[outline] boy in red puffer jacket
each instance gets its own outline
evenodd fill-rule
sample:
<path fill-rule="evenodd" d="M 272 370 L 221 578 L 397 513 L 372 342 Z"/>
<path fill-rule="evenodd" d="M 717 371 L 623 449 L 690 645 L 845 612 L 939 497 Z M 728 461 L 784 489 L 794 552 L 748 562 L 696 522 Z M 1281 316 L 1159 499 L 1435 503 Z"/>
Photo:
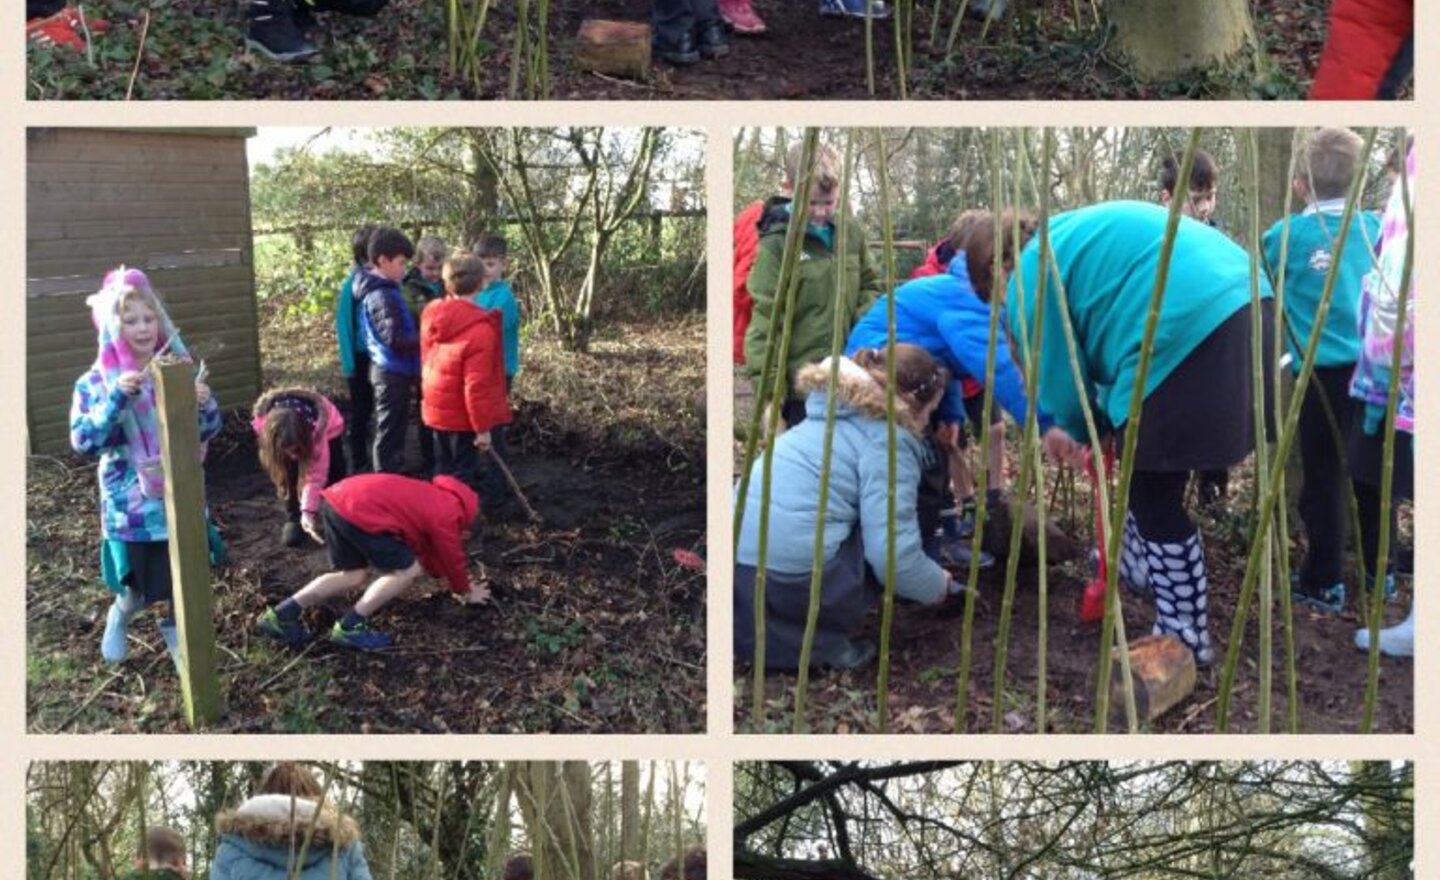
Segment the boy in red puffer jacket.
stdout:
<path fill-rule="evenodd" d="M 454 476 L 472 486 L 476 486 L 478 453 L 490 450 L 491 429 L 512 421 L 506 394 L 502 311 L 481 308 L 470 300 L 484 280 L 484 260 L 467 252 L 448 258 L 441 271 L 446 297 L 430 305 L 421 316 L 422 422 L 434 431 L 438 472 Z"/>
<path fill-rule="evenodd" d="M 1330 13 L 1330 32 L 1310 94 L 1311 100 L 1366 100 L 1395 98 L 1412 73 L 1415 18 L 1415 0 L 1335 0 Z"/>

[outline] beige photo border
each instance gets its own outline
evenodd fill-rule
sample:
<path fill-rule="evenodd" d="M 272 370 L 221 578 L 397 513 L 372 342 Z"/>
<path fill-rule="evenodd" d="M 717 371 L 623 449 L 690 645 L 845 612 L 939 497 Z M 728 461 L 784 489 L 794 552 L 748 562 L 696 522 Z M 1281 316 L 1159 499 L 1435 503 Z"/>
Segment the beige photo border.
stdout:
<path fill-rule="evenodd" d="M 733 396 L 729 329 L 733 132 L 741 126 L 1287 126 L 1332 125 L 1406 127 L 1415 133 L 1420 154 L 1417 203 L 1422 213 L 1440 204 L 1440 66 L 1426 50 L 1440 44 L 1440 15 L 1417 1 L 1417 102 L 1334 104 L 1222 102 L 454 102 L 272 102 L 26 103 L 24 57 L 17 32 L 0 68 L 0 240 L 8 245 L 0 279 L 9 291 L 8 339 L 0 339 L 0 413 L 19 413 L 25 393 L 25 128 L 49 126 L 344 126 L 441 125 L 504 126 L 580 124 L 692 126 L 706 130 L 708 227 L 707 374 L 708 664 L 707 731 L 704 735 L 516 736 L 335 735 L 41 736 L 28 734 L 25 695 L 25 435 L 18 417 L 0 439 L 0 560 L 6 559 L 0 605 L 0 863 L 18 875 L 25 856 L 24 783 L 27 764 L 34 760 L 299 759 L 681 759 L 706 761 L 710 860 L 721 878 L 731 858 L 732 761 L 813 758 L 890 760 L 898 758 L 1031 759 L 1409 759 L 1417 762 L 1417 816 L 1435 816 L 1440 790 L 1440 676 L 1423 674 L 1440 661 L 1440 653 L 1423 642 L 1415 661 L 1414 735 L 1005 736 L 740 736 L 733 734 L 731 622 L 731 431 Z M 1438 638 L 1440 551 L 1440 519 L 1432 515 L 1430 454 L 1440 455 L 1440 432 L 1417 435 L 1417 571 L 1415 598 L 1426 632 Z M 1418 348 L 1423 363 L 1440 359 L 1440 333 L 1425 291 L 1440 290 L 1440 263 L 1429 248 L 1440 244 L 1440 223 L 1417 223 Z M 1440 877 L 1440 838 L 1416 833 L 1416 877 Z M 1418 383 L 1424 413 L 1440 413 L 1440 375 Z M 1359 662 L 1337 643 L 1336 662 Z"/>

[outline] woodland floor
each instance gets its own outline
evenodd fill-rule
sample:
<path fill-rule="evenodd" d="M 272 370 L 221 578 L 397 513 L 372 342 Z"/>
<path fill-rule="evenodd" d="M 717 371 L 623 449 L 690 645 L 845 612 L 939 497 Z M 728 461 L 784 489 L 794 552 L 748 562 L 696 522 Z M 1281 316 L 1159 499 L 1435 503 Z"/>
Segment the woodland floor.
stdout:
<path fill-rule="evenodd" d="M 444 4 L 422 0 L 396 0 L 376 19 L 324 15 L 316 38 L 323 51 L 312 63 L 291 66 L 271 63 L 244 50 L 240 4 L 234 0 L 194 0 L 187 15 L 168 15 L 168 5 L 134 0 L 90 0 L 86 13 L 113 21 L 112 31 L 94 40 L 93 60 L 67 49 L 29 48 L 27 96 L 33 99 L 123 99 L 132 84 L 135 99 L 380 99 L 498 98 L 507 95 L 514 19 L 510 4 L 494 4 L 486 28 L 480 82 L 470 82 L 448 71 Z M 1271 69 L 1258 79 L 1248 72 L 1151 84 L 1136 82 L 1110 48 L 1106 29 L 1096 27 L 1087 3 L 1082 3 L 1083 27 L 1074 25 L 1074 0 L 1016 0 L 1023 13 L 1010 17 L 981 41 L 979 22 L 964 23 L 952 59 L 928 48 L 932 3 L 921 3 L 913 21 L 915 54 L 908 86 L 908 97 L 923 99 L 1146 99 L 1235 97 L 1294 99 L 1305 95 L 1327 28 L 1323 0 L 1253 0 L 1259 36 Z M 770 30 L 763 36 L 735 38 L 730 56 L 679 70 L 659 62 L 645 83 L 579 72 L 569 64 L 570 48 L 584 18 L 648 21 L 650 0 L 551 0 L 550 11 L 551 98 L 561 100 L 863 99 L 870 97 L 865 74 L 865 30 L 862 21 L 819 17 L 813 0 L 755 0 Z M 874 27 L 876 98 L 897 99 L 892 24 L 887 21 Z M 151 10 L 142 63 L 134 64 L 147 9 Z M 951 22 L 947 14 L 939 24 L 942 45 Z"/>
<path fill-rule="evenodd" d="M 1092 543 L 1087 491 L 1077 479 L 1076 517 L 1060 521 L 1070 541 L 1051 542 L 1048 583 L 1047 732 L 1082 733 L 1093 730 L 1095 668 L 1098 656 L 1100 624 L 1078 622 L 1078 602 L 1089 573 L 1084 557 Z M 957 606 L 952 614 L 897 604 L 892 631 L 888 705 L 891 732 L 953 732 L 962 620 Z M 1352 602 L 1341 616 L 1324 615 L 1296 605 L 1294 611 L 1299 726 L 1301 733 L 1355 733 L 1360 729 L 1366 682 L 1366 656 L 1352 646 L 1353 631 L 1362 624 Z M 1219 657 L 1223 658 L 1243 577 L 1249 532 L 1241 509 L 1252 488 L 1247 465 L 1231 471 L 1231 513 L 1199 519 L 1206 546 L 1210 592 L 1210 630 Z M 1032 550 L 1022 552 L 1015 594 L 1002 703 L 1003 732 L 1036 732 L 1038 570 Z M 811 731 L 861 734 L 875 731 L 877 663 L 859 671 L 812 673 L 806 709 Z M 981 575 L 972 634 L 972 671 L 965 731 L 993 731 L 995 650 L 1005 579 L 1003 559 Z M 1382 657 L 1374 731 L 1402 733 L 1414 730 L 1413 662 Z M 1194 694 L 1144 730 L 1159 733 L 1215 733 L 1220 662 L 1200 671 Z M 1254 733 L 1258 729 L 1259 658 L 1256 614 L 1251 612 L 1232 697 L 1230 731 Z M 766 677 L 766 732 L 786 732 L 793 724 L 795 675 L 772 673 Z M 1274 621 L 1272 731 L 1289 729 L 1283 627 L 1278 609 Z M 750 716 L 752 673 L 744 658 L 736 657 L 734 718 L 737 730 L 756 732 Z M 1122 589 L 1126 631 L 1131 639 L 1149 633 L 1155 615 L 1150 600 Z M 1386 624 L 1399 622 L 1412 600 L 1412 578 L 1402 575 L 1398 601 L 1386 608 Z M 1003 524 L 985 539 L 999 557 L 1009 541 L 1009 525 Z M 879 644 L 879 611 L 868 616 L 860 635 Z M 1290 559 L 1299 563 L 1303 541 L 1294 540 Z M 749 408 L 747 398 L 737 399 L 737 419 Z M 955 571 L 962 581 L 969 571 Z"/>
<path fill-rule="evenodd" d="M 544 525 L 530 525 L 518 512 L 485 524 L 469 541 L 471 559 L 484 564 L 496 599 L 479 609 L 459 605 L 433 580 L 383 611 L 378 623 L 398 640 L 392 649 L 368 654 L 333 647 L 321 639 L 298 654 L 253 634 L 256 614 L 328 568 L 323 548 L 285 549 L 277 540 L 282 517 L 255 457 L 253 436 L 239 414 L 232 414 L 207 459 L 207 494 L 226 541 L 229 560 L 214 573 L 220 675 L 228 709 L 214 732 L 694 732 L 703 730 L 705 713 L 705 576 L 676 564 L 674 549 L 704 551 L 703 321 L 670 320 L 664 328 L 632 326 L 596 338 L 589 355 L 563 355 L 545 341 L 529 345 L 517 392 L 520 403 L 511 436 L 510 463 Z M 176 677 L 148 611 L 132 626 L 132 656 L 118 667 L 105 667 L 97 649 L 110 595 L 99 585 L 94 467 L 79 458 L 31 457 L 28 466 L 28 715 L 32 732 L 179 732 L 185 730 Z M 330 370 L 303 362 L 296 351 L 334 351 L 320 324 L 308 320 L 265 339 L 268 384 L 304 382 L 326 390 L 339 380 Z M 311 629 L 327 630 L 339 607 L 307 611 Z"/>

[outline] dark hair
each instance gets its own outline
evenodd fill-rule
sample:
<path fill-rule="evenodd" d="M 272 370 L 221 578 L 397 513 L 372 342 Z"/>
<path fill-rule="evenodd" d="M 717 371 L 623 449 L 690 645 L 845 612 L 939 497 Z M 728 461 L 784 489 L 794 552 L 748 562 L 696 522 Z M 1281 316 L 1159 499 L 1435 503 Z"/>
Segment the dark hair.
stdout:
<path fill-rule="evenodd" d="M 1402 146 L 1398 145 L 1392 148 L 1387 157 L 1384 169 L 1385 173 L 1399 175 L 1405 160 L 1413 146 L 1414 142 L 1414 135 L 1407 135 Z"/>
<path fill-rule="evenodd" d="M 278 794 L 313 800 L 319 799 L 323 794 L 323 790 L 310 771 L 293 762 L 279 762 L 267 769 L 259 784 L 258 794 Z"/>
<path fill-rule="evenodd" d="M 289 406 L 274 406 L 264 413 L 256 413 L 266 418 L 257 441 L 259 460 L 282 498 L 286 497 L 288 479 L 293 471 L 298 484 L 303 459 L 309 456 L 301 454 L 300 458 L 292 457 L 290 450 L 310 450 L 314 427 L 299 411 Z"/>
<path fill-rule="evenodd" d="M 509 254 L 506 239 L 502 236 L 494 234 L 485 234 L 477 241 L 473 249 L 476 256 L 483 257 L 505 257 Z"/>
<path fill-rule="evenodd" d="M 148 826 L 145 833 L 139 857 L 154 863 L 165 865 L 183 865 L 186 859 L 187 850 L 185 840 L 179 832 L 167 826 Z"/>
<path fill-rule="evenodd" d="M 369 246 L 370 240 L 377 228 L 375 224 L 364 224 L 356 229 L 352 234 L 351 243 L 353 261 L 357 264 L 363 264 L 369 261 Z"/>
<path fill-rule="evenodd" d="M 995 254 L 996 214 L 987 210 L 971 210 L 960 214 L 952 228 L 951 238 L 957 249 L 965 252 L 968 273 L 972 286 L 979 297 L 989 303 L 997 280 L 993 278 Z M 998 217 L 1001 228 L 1002 250 L 1001 259 L 1002 271 L 1008 274 L 1013 268 L 1019 253 L 1035 234 L 1038 224 L 1030 214 L 1006 208 Z M 1017 222 L 1019 229 L 1018 240 L 1015 233 Z M 1002 276 L 998 283 L 1003 284 L 1005 280 Z"/>
<path fill-rule="evenodd" d="M 415 248 L 410 239 L 401 230 L 391 227 L 380 226 L 376 228 L 369 240 L 368 247 L 368 256 L 371 263 L 376 263 L 381 258 L 393 258 L 397 256 L 402 256 L 408 259 L 415 256 Z"/>
<path fill-rule="evenodd" d="M 1189 187 L 1190 191 L 1207 192 L 1216 186 L 1217 170 L 1213 157 L 1204 149 L 1197 149 L 1193 157 Z M 1173 197 L 1183 157 L 1183 153 L 1170 153 L 1162 159 L 1160 180 L 1161 190 Z"/>
<path fill-rule="evenodd" d="M 676 858 L 672 858 L 662 866 L 660 874 L 661 880 L 705 880 L 707 866 L 705 849 L 697 846 L 686 851 L 683 855 L 683 870 L 682 872 Z"/>
<path fill-rule="evenodd" d="M 534 872 L 532 856 L 527 852 L 520 851 L 511 854 L 504 864 L 502 876 L 503 880 L 533 880 Z"/>
<path fill-rule="evenodd" d="M 897 343 L 895 347 L 895 390 L 898 398 L 917 411 L 944 393 L 950 377 L 949 371 L 941 364 L 937 363 L 923 347 L 907 343 Z M 868 372 L 883 386 L 887 375 L 885 348 L 858 350 L 851 359 Z"/>

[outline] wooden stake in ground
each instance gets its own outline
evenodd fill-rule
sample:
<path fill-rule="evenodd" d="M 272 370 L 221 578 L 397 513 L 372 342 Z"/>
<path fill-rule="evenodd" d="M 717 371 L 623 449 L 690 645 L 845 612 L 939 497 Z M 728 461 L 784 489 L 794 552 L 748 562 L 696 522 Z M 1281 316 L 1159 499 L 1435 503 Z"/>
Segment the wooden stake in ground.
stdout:
<path fill-rule="evenodd" d="M 598 20 L 592 19 L 582 22 L 573 53 L 573 62 L 577 68 L 604 74 L 639 80 L 648 78 L 651 55 L 651 28 L 645 23 Z"/>
<path fill-rule="evenodd" d="M 528 519 L 533 523 L 539 523 L 543 520 L 530 504 L 515 477 L 493 446 L 487 450 L 494 464 L 499 468 L 511 490 L 525 511 Z"/>
<path fill-rule="evenodd" d="M 169 536 L 169 551 L 173 588 L 172 604 L 180 646 L 179 669 L 187 723 L 193 728 L 213 723 L 219 718 L 221 701 L 217 674 L 207 527 L 204 512 L 203 481 L 198 424 L 195 369 L 189 362 L 152 362 L 150 370 L 155 383 L 162 459 L 165 477 L 165 505 Z"/>

